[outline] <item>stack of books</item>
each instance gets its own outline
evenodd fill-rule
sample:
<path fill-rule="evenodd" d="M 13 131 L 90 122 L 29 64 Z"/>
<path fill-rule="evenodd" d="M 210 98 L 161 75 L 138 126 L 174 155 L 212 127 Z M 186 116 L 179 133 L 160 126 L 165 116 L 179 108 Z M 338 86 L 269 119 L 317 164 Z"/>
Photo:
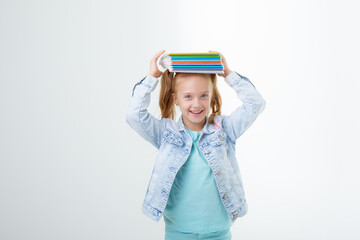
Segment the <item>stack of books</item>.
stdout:
<path fill-rule="evenodd" d="M 170 72 L 178 72 L 199 73 L 209 73 L 224 74 L 224 67 L 221 61 L 220 52 L 212 52 L 210 53 L 166 53 L 160 57 L 159 62 L 160 66 L 166 69 L 169 69 Z"/>

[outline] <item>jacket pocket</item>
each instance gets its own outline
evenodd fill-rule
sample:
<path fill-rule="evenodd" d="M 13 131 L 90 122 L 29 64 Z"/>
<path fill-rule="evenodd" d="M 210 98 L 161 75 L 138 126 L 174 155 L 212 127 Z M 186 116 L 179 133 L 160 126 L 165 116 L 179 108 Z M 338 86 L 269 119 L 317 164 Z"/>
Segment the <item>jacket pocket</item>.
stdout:
<path fill-rule="evenodd" d="M 167 128 L 166 128 L 163 133 L 163 135 L 166 141 L 172 144 L 176 145 L 180 147 L 182 147 L 184 144 L 182 137 L 179 136 L 171 130 Z"/>
<path fill-rule="evenodd" d="M 210 145 L 214 146 L 218 146 L 222 145 L 226 143 L 227 136 L 226 132 L 222 129 L 218 131 L 213 135 L 215 136 L 210 137 L 208 141 L 209 141 Z"/>

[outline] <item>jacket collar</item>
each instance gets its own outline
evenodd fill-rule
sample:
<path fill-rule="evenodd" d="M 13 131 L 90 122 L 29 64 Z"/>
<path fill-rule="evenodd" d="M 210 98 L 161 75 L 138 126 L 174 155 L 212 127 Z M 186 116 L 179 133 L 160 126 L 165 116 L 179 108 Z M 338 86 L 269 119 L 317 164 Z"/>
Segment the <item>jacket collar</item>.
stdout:
<path fill-rule="evenodd" d="M 210 124 L 208 121 L 208 116 L 206 116 L 206 122 L 202 130 L 200 131 L 207 134 L 213 133 L 215 131 L 215 127 L 214 124 Z M 179 131 L 185 131 L 185 126 L 183 122 L 182 115 L 182 113 L 177 123 L 176 124 L 177 127 Z"/>

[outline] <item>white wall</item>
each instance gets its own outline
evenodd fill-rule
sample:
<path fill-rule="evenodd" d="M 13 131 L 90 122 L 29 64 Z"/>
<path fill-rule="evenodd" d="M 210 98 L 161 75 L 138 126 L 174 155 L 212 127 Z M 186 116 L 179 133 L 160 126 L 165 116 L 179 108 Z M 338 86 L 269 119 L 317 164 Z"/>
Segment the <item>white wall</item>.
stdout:
<path fill-rule="evenodd" d="M 164 239 L 164 221 L 157 223 L 142 214 L 141 207 L 156 155 L 156 149 L 135 133 L 125 122 L 125 112 L 130 100 L 133 86 L 148 73 L 150 60 L 156 52 L 165 49 L 169 52 L 203 52 L 214 50 L 224 53 L 231 69 L 249 77 L 267 102 L 266 108 L 253 125 L 237 142 L 237 152 L 249 208 L 248 214 L 237 220 L 231 230 L 234 239 L 302 240 L 307 239 L 359 239 L 360 235 L 356 228 L 360 211 L 359 146 L 359 57 L 358 4 L 353 1 L 146 1 L 0 1 L 0 239 Z M 219 87 L 223 97 L 223 114 L 229 114 L 241 103 L 230 87 L 220 78 Z M 149 111 L 159 118 L 158 100 L 159 86 L 153 93 Z"/>

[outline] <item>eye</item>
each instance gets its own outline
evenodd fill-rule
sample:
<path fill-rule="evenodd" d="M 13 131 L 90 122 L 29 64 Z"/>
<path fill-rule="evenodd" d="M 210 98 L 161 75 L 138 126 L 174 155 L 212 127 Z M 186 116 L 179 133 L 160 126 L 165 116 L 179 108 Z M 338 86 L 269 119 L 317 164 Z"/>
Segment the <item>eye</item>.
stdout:
<path fill-rule="evenodd" d="M 186 95 L 185 98 L 190 97 L 190 95 Z"/>
<path fill-rule="evenodd" d="M 202 95 L 207 97 L 208 95 L 209 94 L 204 94 Z"/>

